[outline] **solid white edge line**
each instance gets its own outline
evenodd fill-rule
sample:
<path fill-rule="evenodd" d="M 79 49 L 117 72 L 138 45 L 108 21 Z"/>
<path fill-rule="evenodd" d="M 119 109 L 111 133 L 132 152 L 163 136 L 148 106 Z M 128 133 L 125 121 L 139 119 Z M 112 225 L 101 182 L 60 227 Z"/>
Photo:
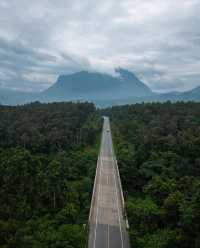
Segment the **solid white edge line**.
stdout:
<path fill-rule="evenodd" d="M 102 159 L 102 150 L 104 138 L 104 134 L 102 134 L 101 146 L 100 150 L 99 161 L 100 164 L 98 168 L 99 170 L 99 185 L 98 189 L 97 202 L 97 211 L 96 216 L 95 227 L 94 242 L 93 247 L 95 248 L 96 246 L 96 241 L 97 229 L 98 213 L 99 211 L 98 202 L 101 189 L 100 181 L 101 179 L 101 175 Z M 104 131 L 104 126 L 103 128 L 103 133 Z"/>
<path fill-rule="evenodd" d="M 94 238 L 94 242 L 93 247 L 95 248 L 96 244 L 96 240 L 97 228 L 98 214 L 98 203 L 100 191 L 100 182 L 99 185 L 98 189 L 97 202 L 97 209 L 95 223 L 95 229 Z M 101 165 L 100 164 L 99 168 L 100 172 L 101 175 L 101 167 L 100 169 Z"/>
<path fill-rule="evenodd" d="M 107 236 L 108 234 L 107 241 L 107 247 L 109 248 L 110 244 L 109 243 L 109 223 L 108 225 L 108 232 Z"/>
<path fill-rule="evenodd" d="M 122 248 L 124 247 L 123 240 L 122 230 L 121 225 L 121 220 L 119 212 L 119 205 L 118 198 L 117 187 L 116 182 L 115 167 L 114 169 L 114 175 L 115 181 L 114 179 L 115 183 L 115 191 L 116 195 L 117 207 L 118 216 L 119 222 L 120 234 L 122 246 Z M 113 161 L 114 163 L 114 160 Z"/>
<path fill-rule="evenodd" d="M 96 169 L 94 182 L 92 196 L 91 200 L 91 204 L 89 216 L 89 222 L 90 224 L 93 208 L 94 202 L 94 198 L 96 197 L 94 197 L 96 189 L 97 180 L 98 174 L 97 176 L 98 172 L 99 158 L 99 156 L 98 156 Z"/>
<path fill-rule="evenodd" d="M 117 205 L 118 218 L 119 222 L 120 235 L 121 239 L 122 248 L 124 247 L 123 237 L 122 233 L 121 220 L 119 210 L 118 194 L 117 188 L 116 177 L 116 170 L 115 161 L 113 147 L 111 132 L 110 133 L 110 143 L 112 154 L 113 166 L 115 186 L 116 199 Z M 110 126 L 109 124 L 109 128 L 110 130 Z"/>

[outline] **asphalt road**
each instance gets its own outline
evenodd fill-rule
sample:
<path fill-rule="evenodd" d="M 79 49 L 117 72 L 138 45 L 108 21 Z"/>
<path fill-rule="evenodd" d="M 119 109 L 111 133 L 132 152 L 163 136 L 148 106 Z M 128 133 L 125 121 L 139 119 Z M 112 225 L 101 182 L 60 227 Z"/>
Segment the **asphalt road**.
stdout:
<path fill-rule="evenodd" d="M 90 213 L 89 226 L 89 237 L 88 248 L 130 248 L 129 244 L 128 235 L 126 229 L 125 221 L 123 217 L 123 198 L 122 198 L 120 181 L 117 170 L 117 166 L 113 150 L 112 140 L 109 119 L 106 117 L 104 117 L 104 123 L 103 127 L 101 145 L 99 157 L 97 165 L 96 176 L 94 184 L 93 194 Z"/>

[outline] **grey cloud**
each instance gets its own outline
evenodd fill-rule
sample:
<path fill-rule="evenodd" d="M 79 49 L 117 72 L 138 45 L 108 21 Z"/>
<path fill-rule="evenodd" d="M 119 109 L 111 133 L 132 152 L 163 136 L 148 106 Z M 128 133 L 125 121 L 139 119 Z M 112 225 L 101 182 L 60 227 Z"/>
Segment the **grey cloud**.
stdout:
<path fill-rule="evenodd" d="M 19 0 L 9 1 L 1 0 L 0 7 L 0 82 L 4 87 L 31 90 L 41 90 L 53 83 L 59 74 L 69 73 L 84 69 L 114 73 L 114 67 L 126 67 L 137 74 L 141 78 L 154 90 L 163 91 L 189 89 L 199 85 L 200 67 L 199 61 L 200 53 L 200 32 L 199 28 L 200 16 L 200 0 L 150 0 L 126 0 L 122 1 L 112 0 L 95 1 L 91 0 L 74 0 L 73 2 L 64 0 L 57 1 L 51 0 L 36 1 Z"/>
<path fill-rule="evenodd" d="M 74 71 L 78 71 L 81 67 L 88 68 L 90 63 L 85 59 L 80 58 L 76 58 L 72 55 L 61 53 L 51 54 L 45 51 L 27 46 L 16 40 L 10 41 L 0 38 L 0 66 L 1 70 L 0 77 L 1 86 L 9 88 L 20 89 L 29 91 L 34 90 L 41 90 L 48 87 L 51 82 L 53 82 L 59 74 L 69 73 Z"/>

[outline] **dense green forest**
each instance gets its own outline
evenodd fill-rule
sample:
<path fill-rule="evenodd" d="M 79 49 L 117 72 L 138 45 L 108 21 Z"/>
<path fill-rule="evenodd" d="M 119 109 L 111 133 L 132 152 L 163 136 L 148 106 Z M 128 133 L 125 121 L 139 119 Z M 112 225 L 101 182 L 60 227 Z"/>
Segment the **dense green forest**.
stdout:
<path fill-rule="evenodd" d="M 91 103 L 61 103 L 41 104 L 36 102 L 28 105 L 12 107 L 6 106 L 0 106 L 0 248 L 42 248 L 46 247 L 69 248 L 85 248 L 88 234 L 86 224 L 88 219 L 92 187 L 94 177 L 102 123 L 100 118 L 101 114 L 110 116 L 114 141 L 126 203 L 126 209 L 130 226 L 129 230 L 132 247 L 137 248 L 200 248 L 200 103 L 160 103 L 117 106 L 99 111 Z"/>
<path fill-rule="evenodd" d="M 98 143 L 101 126 L 101 122 L 93 104 L 87 103 L 63 103 L 41 104 L 36 102 L 28 105 L 14 107 L 0 106 L 0 247 L 5 248 L 42 248 L 46 247 L 73 248 L 85 247 L 87 239 L 87 228 L 83 225 L 87 223 L 92 188 L 98 150 Z"/>
<path fill-rule="evenodd" d="M 115 107 L 102 111 L 106 114 L 110 116 L 112 125 L 114 140 L 118 158 L 120 172 L 124 191 L 126 198 L 126 209 L 128 216 L 130 227 L 130 236 L 132 247 L 137 248 L 200 248 L 200 103 L 181 103 L 172 104 L 168 102 L 163 104 L 140 104 Z"/>

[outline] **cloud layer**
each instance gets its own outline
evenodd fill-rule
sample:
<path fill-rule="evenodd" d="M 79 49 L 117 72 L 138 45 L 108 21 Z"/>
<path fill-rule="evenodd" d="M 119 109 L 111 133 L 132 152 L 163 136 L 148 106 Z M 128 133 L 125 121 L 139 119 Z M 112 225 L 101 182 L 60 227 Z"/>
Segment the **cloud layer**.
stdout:
<path fill-rule="evenodd" d="M 76 0 L 72 1 L 66 0 L 47 0 L 39 1 L 15 0 L 11 1 L 1 0 L 0 5 L 0 86 L 2 87 L 32 91 L 37 91 L 45 89 L 55 81 L 58 75 L 83 70 L 103 71 L 114 74 L 114 67 L 120 66 L 130 69 L 154 90 L 160 91 L 179 90 L 186 90 L 200 85 L 200 31 L 199 27 L 200 19 L 200 0 L 125 0 L 121 1 L 113 0 Z"/>

